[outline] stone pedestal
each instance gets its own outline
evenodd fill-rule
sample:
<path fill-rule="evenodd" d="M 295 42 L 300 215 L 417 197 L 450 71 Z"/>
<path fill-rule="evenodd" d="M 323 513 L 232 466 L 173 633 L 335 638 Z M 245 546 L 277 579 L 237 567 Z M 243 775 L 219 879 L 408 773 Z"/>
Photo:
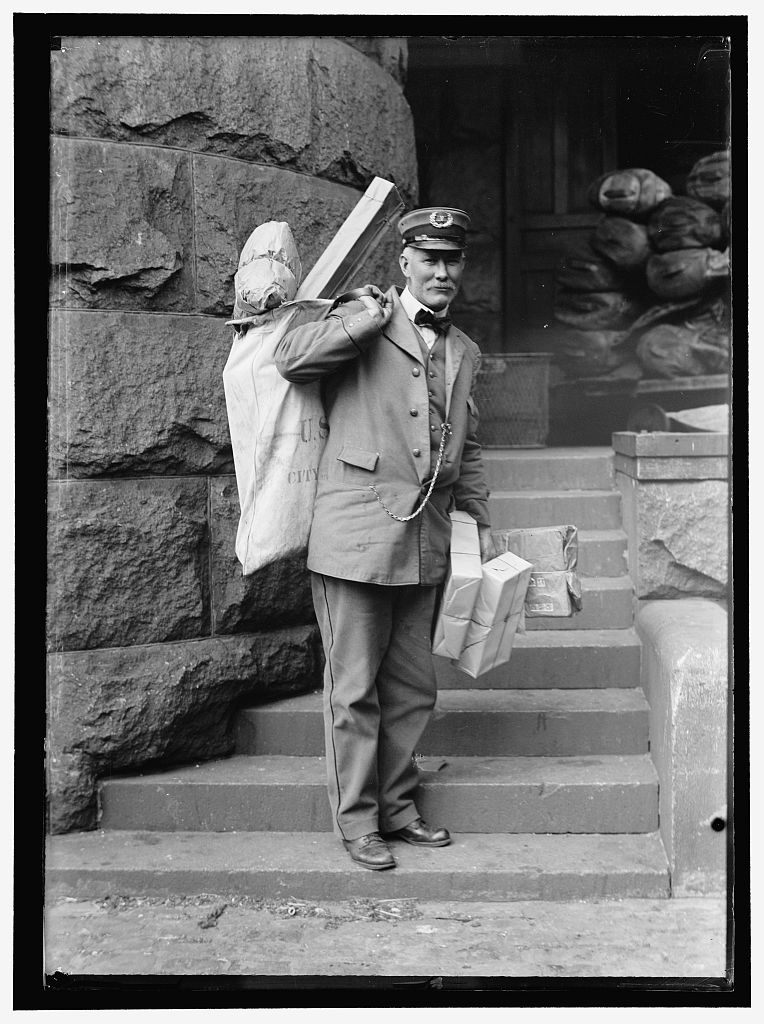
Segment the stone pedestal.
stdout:
<path fill-rule="evenodd" d="M 699 433 L 613 433 L 616 481 L 622 497 L 624 527 L 627 533 L 629 567 L 639 601 L 635 625 L 642 641 L 642 682 L 650 707 L 650 750 L 660 781 L 660 830 L 670 863 L 673 896 L 689 896 L 726 891 L 728 738 L 728 670 L 727 611 L 730 503 L 728 473 L 729 437 L 725 434 Z"/>
<path fill-rule="evenodd" d="M 622 495 L 624 526 L 628 537 L 629 567 L 637 597 L 643 599 L 686 597 L 726 598 L 728 581 L 729 535 L 728 436 L 724 434 L 684 433 L 642 433 L 620 432 L 612 435 L 615 458 L 616 483 Z"/>
<path fill-rule="evenodd" d="M 643 644 L 642 667 L 643 684 L 650 707 L 650 729 L 651 754 L 659 776 L 660 831 L 669 860 L 674 897 L 725 893 L 728 832 L 727 810 L 728 738 L 728 656 L 726 611 L 717 603 L 701 599 L 643 602 L 635 622 Z"/>

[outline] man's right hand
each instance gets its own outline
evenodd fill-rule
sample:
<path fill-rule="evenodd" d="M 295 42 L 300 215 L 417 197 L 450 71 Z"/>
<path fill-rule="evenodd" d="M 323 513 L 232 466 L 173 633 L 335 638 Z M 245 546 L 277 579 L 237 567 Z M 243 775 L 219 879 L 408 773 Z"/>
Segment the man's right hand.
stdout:
<path fill-rule="evenodd" d="M 382 329 L 387 324 L 391 317 L 393 309 L 393 304 L 378 287 L 371 285 L 365 286 L 371 294 L 363 294 L 359 296 L 359 301 L 363 303 L 378 328 Z"/>

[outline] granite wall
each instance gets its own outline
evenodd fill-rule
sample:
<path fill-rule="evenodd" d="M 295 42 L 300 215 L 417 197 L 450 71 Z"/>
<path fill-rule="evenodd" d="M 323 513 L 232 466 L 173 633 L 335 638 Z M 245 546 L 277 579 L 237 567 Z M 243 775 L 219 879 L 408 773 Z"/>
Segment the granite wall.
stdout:
<path fill-rule="evenodd" d="M 68 37 L 51 57 L 51 205 L 48 656 L 48 778 L 50 830 L 95 827 L 97 778 L 143 766 L 215 757 L 231 750 L 230 718 L 239 704 L 294 693 L 320 685 L 320 652 L 303 558 L 291 559 L 244 578 L 233 551 L 239 508 L 221 379 L 232 335 L 224 323 L 233 306 L 233 278 L 241 248 L 255 226 L 273 218 L 291 224 L 306 275 L 375 174 L 394 181 L 409 206 L 418 198 L 412 117 L 402 91 L 406 67 L 406 41 L 368 37 L 177 37 Z M 396 240 L 390 233 L 352 283 L 398 281 Z"/>

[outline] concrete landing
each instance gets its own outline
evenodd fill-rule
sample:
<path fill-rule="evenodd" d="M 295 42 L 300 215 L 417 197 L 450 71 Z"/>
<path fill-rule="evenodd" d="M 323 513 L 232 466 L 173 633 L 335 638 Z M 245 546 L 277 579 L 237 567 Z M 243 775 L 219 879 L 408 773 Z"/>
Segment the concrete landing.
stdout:
<path fill-rule="evenodd" d="M 192 898 L 124 897 L 115 891 L 109 899 L 96 901 L 52 896 L 46 906 L 45 972 L 100 975 L 149 975 L 258 976 L 261 986 L 278 988 L 280 977 L 312 976 L 443 979 L 437 986 L 448 989 L 448 979 L 526 977 L 722 978 L 725 970 L 725 903 L 723 899 L 633 900 L 594 902 L 522 902 L 505 903 L 399 900 L 302 901 L 287 893 L 275 900 L 208 895 Z"/>
<path fill-rule="evenodd" d="M 666 857 L 659 834 L 609 835 L 457 834 L 447 848 L 417 849 L 399 841 L 390 842 L 398 865 L 385 872 L 373 872 L 351 862 L 338 839 L 329 833 L 220 833 L 111 831 L 62 835 L 49 840 L 46 861 L 47 882 L 70 895 L 92 898 L 117 893 L 139 895 L 192 895 L 202 892 L 235 893 L 271 899 L 287 895 L 303 899 L 396 898 L 486 900 L 572 899 L 669 896 L 669 881 Z"/>

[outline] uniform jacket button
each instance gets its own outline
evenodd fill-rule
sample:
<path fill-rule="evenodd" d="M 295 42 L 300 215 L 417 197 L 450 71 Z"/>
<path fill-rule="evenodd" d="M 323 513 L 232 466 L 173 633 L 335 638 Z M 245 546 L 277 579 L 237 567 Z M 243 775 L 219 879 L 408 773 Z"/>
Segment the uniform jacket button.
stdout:
<path fill-rule="evenodd" d="M 414 457 L 419 457 L 421 454 L 421 450 L 418 448 L 412 449 L 412 453 Z"/>
<path fill-rule="evenodd" d="M 418 416 L 418 411 L 416 408 L 412 408 L 411 410 L 410 408 L 410 414 L 413 418 L 414 417 Z"/>
<path fill-rule="evenodd" d="M 420 370 L 417 366 L 412 369 L 412 375 L 417 378 L 420 374 Z"/>

